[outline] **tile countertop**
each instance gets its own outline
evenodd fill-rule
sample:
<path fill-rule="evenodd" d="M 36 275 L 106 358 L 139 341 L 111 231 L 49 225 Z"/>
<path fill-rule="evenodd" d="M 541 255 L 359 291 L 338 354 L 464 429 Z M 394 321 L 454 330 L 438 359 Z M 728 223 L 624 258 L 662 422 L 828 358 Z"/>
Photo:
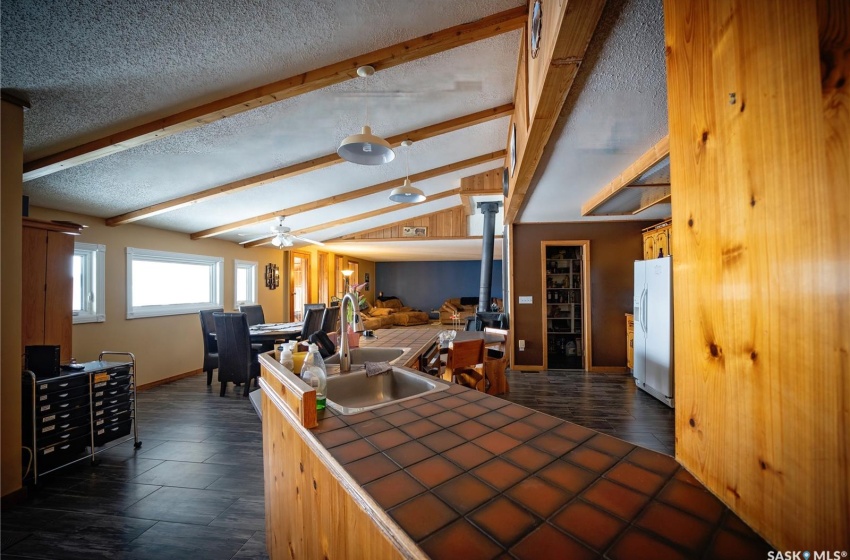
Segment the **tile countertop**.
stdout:
<path fill-rule="evenodd" d="M 402 327 L 403 328 L 383 329 L 375 331 L 375 337 L 368 338 L 361 336 L 359 343 L 360 347 L 408 348 L 408 350 L 393 362 L 417 369 L 418 358 L 437 338 L 442 329 L 428 328 Z"/>
<path fill-rule="evenodd" d="M 770 547 L 685 470 L 673 458 L 455 384 L 445 391 L 356 415 L 342 416 L 329 409 L 319 413 L 319 425 L 309 431 L 339 464 L 427 555 L 433 558 L 606 558 L 612 560 L 631 558 L 765 558 Z M 409 329 L 392 329 L 374 343 L 416 348 L 412 342 L 402 342 L 394 336 L 424 336 Z"/>

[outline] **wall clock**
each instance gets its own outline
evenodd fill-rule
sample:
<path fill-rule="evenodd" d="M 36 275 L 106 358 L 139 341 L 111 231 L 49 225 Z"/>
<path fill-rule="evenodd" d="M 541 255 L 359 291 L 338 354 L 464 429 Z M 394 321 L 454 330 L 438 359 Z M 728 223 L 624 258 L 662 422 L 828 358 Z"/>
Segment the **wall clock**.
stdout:
<path fill-rule="evenodd" d="M 510 137 L 510 144 L 509 148 L 510 160 L 510 176 L 513 177 L 515 171 L 517 155 L 516 152 L 516 124 L 512 122 Z"/>
<path fill-rule="evenodd" d="M 536 58 L 539 51 L 542 27 L 542 0 L 536 0 L 532 9 L 531 36 L 531 48 L 530 50 L 532 58 Z"/>

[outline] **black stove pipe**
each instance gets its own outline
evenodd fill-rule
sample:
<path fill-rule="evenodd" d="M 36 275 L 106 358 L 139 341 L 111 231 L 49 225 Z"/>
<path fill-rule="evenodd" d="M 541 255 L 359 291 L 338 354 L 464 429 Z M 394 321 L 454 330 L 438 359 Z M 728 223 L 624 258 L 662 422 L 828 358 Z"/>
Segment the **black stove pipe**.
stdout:
<path fill-rule="evenodd" d="M 479 202 L 478 205 L 484 217 L 482 252 L 478 312 L 489 312 L 491 293 L 495 227 L 495 218 L 502 203 L 500 202 Z"/>

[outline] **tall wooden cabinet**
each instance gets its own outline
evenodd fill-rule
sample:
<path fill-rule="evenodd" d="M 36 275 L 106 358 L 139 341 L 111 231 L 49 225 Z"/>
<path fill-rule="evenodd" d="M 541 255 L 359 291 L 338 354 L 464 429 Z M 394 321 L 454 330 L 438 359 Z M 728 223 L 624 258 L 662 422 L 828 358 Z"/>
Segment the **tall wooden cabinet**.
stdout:
<path fill-rule="evenodd" d="M 555 242 L 544 242 L 544 276 L 545 309 L 544 326 L 546 337 L 546 356 L 545 367 L 549 369 L 586 370 L 587 343 L 587 311 L 585 285 L 585 259 L 586 247 L 582 245 L 555 244 Z"/>
<path fill-rule="evenodd" d="M 50 222 L 24 218 L 22 237 L 23 251 L 22 278 L 22 353 L 27 345 L 60 345 L 60 360 L 64 363 L 71 360 L 73 276 L 72 265 L 75 235 L 80 234 L 81 226 L 73 224 Z"/>

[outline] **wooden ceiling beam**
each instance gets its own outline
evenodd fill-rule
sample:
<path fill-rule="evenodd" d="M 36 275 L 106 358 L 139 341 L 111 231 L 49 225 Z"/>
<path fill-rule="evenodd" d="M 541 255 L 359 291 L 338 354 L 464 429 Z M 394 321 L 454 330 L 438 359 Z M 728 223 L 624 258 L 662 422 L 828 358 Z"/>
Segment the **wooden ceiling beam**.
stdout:
<path fill-rule="evenodd" d="M 24 164 L 24 182 L 115 153 L 275 102 L 314 91 L 355 78 L 357 68 L 369 64 L 379 71 L 522 28 L 527 20 L 526 6 L 521 6 L 466 23 L 458 25 L 338 62 L 294 76 L 248 90 L 137 126 L 28 162 Z"/>
<path fill-rule="evenodd" d="M 243 227 L 268 221 L 281 216 L 290 216 L 301 213 L 322 208 L 389 190 L 402 185 L 405 178 L 398 178 L 378 184 L 314 201 L 238 221 L 190 234 L 190 238 L 194 240 L 212 237 L 233 231 Z M 409 179 L 413 182 L 422 181 L 457 171 L 466 168 L 505 158 L 505 149 L 495 152 L 475 157 L 411 175 Z"/>
<path fill-rule="evenodd" d="M 345 161 L 337 154 L 333 153 L 321 157 L 292 165 L 173 199 L 106 219 L 105 223 L 109 226 L 123 225 L 189 206 L 221 196 L 253 188 L 331 166 Z M 514 105 L 510 103 L 399 134 L 386 139 L 393 147 L 397 147 L 405 140 L 411 140 L 415 142 L 483 123 L 512 114 Z"/>
<path fill-rule="evenodd" d="M 526 82 L 518 85 L 517 90 L 523 98 L 528 94 L 528 117 L 519 118 L 517 126 L 525 125 L 526 130 L 518 130 L 517 156 L 509 194 L 505 204 L 505 223 L 512 224 L 525 204 L 528 191 L 547 144 L 576 76 L 605 4 L 605 0 L 570 0 L 557 9 L 553 2 L 547 15 L 544 11 L 544 27 L 548 18 L 561 18 L 552 36 L 544 38 L 541 52 L 536 59 L 530 59 L 526 48 L 522 49 L 524 60 L 528 68 L 528 73 L 518 72 L 517 80 L 525 80 L 539 76 L 533 84 Z"/>
<path fill-rule="evenodd" d="M 663 159 L 669 155 L 669 135 L 667 135 L 640 156 L 620 174 L 585 202 L 581 208 L 582 217 L 590 215 L 607 201 L 613 198 L 623 189 L 628 188 L 632 182 Z M 634 185 L 636 187 L 661 186 L 663 185 Z"/>
<path fill-rule="evenodd" d="M 339 219 L 294 231 L 290 233 L 294 235 L 300 236 L 342 225 L 382 215 L 422 203 L 402 203 L 389 207 L 384 207 L 371 211 Z M 435 194 L 429 195 L 426 202 L 431 202 L 449 197 L 460 193 L 460 188 L 455 188 Z M 242 244 L 244 248 L 250 248 L 259 246 L 270 243 L 274 235 L 272 233 L 266 238 Z"/>

